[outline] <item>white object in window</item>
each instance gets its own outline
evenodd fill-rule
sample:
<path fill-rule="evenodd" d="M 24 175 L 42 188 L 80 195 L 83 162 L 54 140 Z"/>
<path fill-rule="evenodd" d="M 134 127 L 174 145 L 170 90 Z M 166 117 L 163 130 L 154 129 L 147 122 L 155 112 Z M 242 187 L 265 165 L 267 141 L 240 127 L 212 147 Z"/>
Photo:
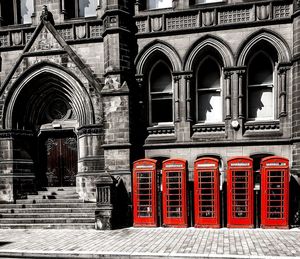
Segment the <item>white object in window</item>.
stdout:
<path fill-rule="evenodd" d="M 197 97 L 196 95 L 197 103 L 197 122 L 211 123 L 222 122 L 223 118 L 222 99 L 220 81 L 220 68 L 216 60 L 211 57 L 207 57 L 202 63 L 199 67 L 198 71 L 197 80 Z"/>
<path fill-rule="evenodd" d="M 82 17 L 89 17 L 96 16 L 97 0 L 79 0 L 79 16 Z"/>
<path fill-rule="evenodd" d="M 172 7 L 172 0 L 147 0 L 147 9 L 155 9 L 168 8 Z"/>
<path fill-rule="evenodd" d="M 223 0 L 196 0 L 196 4 L 203 4 L 210 3 L 223 2 Z"/>
<path fill-rule="evenodd" d="M 31 17 L 34 11 L 34 5 L 33 0 L 20 0 L 20 23 L 23 24 L 31 24 L 32 22 Z"/>
<path fill-rule="evenodd" d="M 262 52 L 257 53 L 249 63 L 248 82 L 248 119 L 253 120 L 270 120 L 274 119 L 274 85 L 273 80 L 274 67 L 273 62 L 269 56 Z"/>

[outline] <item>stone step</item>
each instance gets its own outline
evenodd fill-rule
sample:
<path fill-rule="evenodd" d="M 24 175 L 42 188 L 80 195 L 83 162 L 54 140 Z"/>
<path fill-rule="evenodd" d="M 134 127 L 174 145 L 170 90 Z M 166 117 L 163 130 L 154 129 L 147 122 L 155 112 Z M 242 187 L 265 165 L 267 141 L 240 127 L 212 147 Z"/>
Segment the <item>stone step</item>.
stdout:
<path fill-rule="evenodd" d="M 14 209 L 21 208 L 95 208 L 97 204 L 93 203 L 77 203 L 79 202 L 71 203 L 66 203 L 66 201 L 63 202 L 65 203 L 44 203 L 26 204 L 0 204 L 0 208 L 4 208 L 11 209 L 16 208 Z"/>
<path fill-rule="evenodd" d="M 79 204 L 83 203 L 83 201 L 78 199 L 24 199 L 20 200 L 16 200 L 16 204 L 31 204 L 48 203 L 66 203 L 64 202 L 68 201 L 68 203 L 79 203 Z"/>
<path fill-rule="evenodd" d="M 96 208 L 41 208 L 37 207 L 37 208 L 16 208 L 7 209 L 9 208 L 1 209 L 0 210 L 0 214 L 9 213 L 7 214 L 12 214 L 16 213 L 16 214 L 20 213 L 24 214 L 29 213 L 94 213 L 95 209 Z"/>
<path fill-rule="evenodd" d="M 27 195 L 27 199 L 79 199 L 79 195 L 77 193 L 69 194 L 52 194 L 48 193 L 48 194 L 29 195 Z"/>
<path fill-rule="evenodd" d="M 21 218 L 23 219 L 15 218 L 1 218 L 0 220 L 0 224 L 55 224 L 59 223 L 59 224 L 63 223 L 67 223 L 71 224 L 76 223 L 93 223 L 95 220 L 94 216 L 90 218 Z"/>
<path fill-rule="evenodd" d="M 84 223 L 86 224 L 78 223 L 74 223 L 70 224 L 66 223 L 64 224 L 0 224 L 0 229 L 95 229 L 95 227 L 94 223 Z"/>
<path fill-rule="evenodd" d="M 0 219 L 20 218 L 24 219 L 22 218 L 94 218 L 94 213 L 92 212 L 88 213 L 6 213 L 4 214 L 0 213 Z"/>

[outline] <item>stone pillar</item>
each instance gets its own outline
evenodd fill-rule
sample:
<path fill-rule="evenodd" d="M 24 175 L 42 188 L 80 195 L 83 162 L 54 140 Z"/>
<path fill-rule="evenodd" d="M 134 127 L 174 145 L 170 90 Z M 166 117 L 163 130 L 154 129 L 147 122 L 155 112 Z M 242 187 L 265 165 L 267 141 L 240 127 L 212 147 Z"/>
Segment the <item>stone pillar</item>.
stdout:
<path fill-rule="evenodd" d="M 186 121 L 192 121 L 191 106 L 191 102 L 192 98 L 191 97 L 191 86 L 192 74 L 188 75 L 187 75 L 183 78 L 185 78 L 186 96 Z"/>
<path fill-rule="evenodd" d="M 12 136 L 8 132 L 0 131 L 0 162 L 1 160 L 0 167 L 0 203 L 6 202 L 10 203 L 14 202 L 14 198 L 13 177 L 13 140 Z"/>
<path fill-rule="evenodd" d="M 279 108 L 280 106 L 279 115 L 281 117 L 283 117 L 287 115 L 287 108 L 286 97 L 287 91 L 286 93 L 286 88 L 287 82 L 286 84 L 287 76 L 287 68 L 280 68 L 279 71 L 279 76 L 278 80 L 279 86 Z"/>
<path fill-rule="evenodd" d="M 232 72 L 227 71 L 225 72 L 224 73 L 226 82 L 225 89 L 225 119 L 231 119 L 232 115 L 231 102 L 231 80 Z"/>
<path fill-rule="evenodd" d="M 174 118 L 175 122 L 179 122 L 180 120 L 180 84 L 181 76 L 177 75 L 175 75 L 174 78 Z"/>
<path fill-rule="evenodd" d="M 107 173 L 96 183 L 97 193 L 97 207 L 95 211 L 95 228 L 98 230 L 109 230 L 113 228 L 113 213 L 114 205 L 113 205 L 115 198 L 115 183 L 112 177 L 110 177 Z"/>
<path fill-rule="evenodd" d="M 104 171 L 104 151 L 101 146 L 103 143 L 103 126 L 99 125 L 89 125 L 78 128 L 78 173 L 76 177 L 76 190 L 82 200 L 87 201 L 96 201 L 96 182 L 102 178 Z"/>
<path fill-rule="evenodd" d="M 293 22 L 293 43 L 294 41 L 293 48 L 293 61 L 292 70 L 293 74 L 292 93 L 292 132 L 293 139 L 292 162 L 292 173 L 300 175 L 300 105 L 299 101 L 300 97 L 300 2 L 295 0 L 295 10 Z"/>

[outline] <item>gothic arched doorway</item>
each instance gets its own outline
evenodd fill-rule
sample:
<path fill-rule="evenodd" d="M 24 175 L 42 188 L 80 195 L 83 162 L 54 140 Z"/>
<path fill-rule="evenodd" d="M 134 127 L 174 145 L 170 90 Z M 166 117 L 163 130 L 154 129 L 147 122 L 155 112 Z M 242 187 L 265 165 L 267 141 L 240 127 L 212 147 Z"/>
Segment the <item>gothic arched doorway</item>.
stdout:
<path fill-rule="evenodd" d="M 15 167 L 22 172 L 22 177 L 19 177 L 20 183 L 15 187 L 22 192 L 32 189 L 50 186 L 76 186 L 76 178 L 78 175 L 79 153 L 77 148 L 78 144 L 78 139 L 77 132 L 80 127 L 94 124 L 94 115 L 91 100 L 85 88 L 77 78 L 58 66 L 47 64 L 43 67 L 41 64 L 18 81 L 17 81 L 14 86 L 7 99 L 4 127 L 13 131 L 22 133 L 15 137 L 12 142 L 14 153 L 13 158 Z M 24 137 L 23 132 L 29 132 L 30 137 Z M 26 180 L 26 190 L 23 187 Z"/>

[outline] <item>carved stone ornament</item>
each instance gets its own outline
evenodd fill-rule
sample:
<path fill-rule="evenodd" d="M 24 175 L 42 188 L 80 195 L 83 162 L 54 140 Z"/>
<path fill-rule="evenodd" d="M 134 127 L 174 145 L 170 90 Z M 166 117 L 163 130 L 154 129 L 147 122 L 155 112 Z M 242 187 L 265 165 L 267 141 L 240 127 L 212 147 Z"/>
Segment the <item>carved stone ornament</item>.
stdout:
<path fill-rule="evenodd" d="M 105 78 L 105 85 L 103 89 L 104 90 L 116 90 L 120 89 L 121 85 L 120 82 L 119 82 L 117 77 L 111 77 L 109 76 Z"/>
<path fill-rule="evenodd" d="M 296 0 L 297 9 L 298 8 L 300 8 L 300 0 Z"/>
<path fill-rule="evenodd" d="M 20 30 L 19 32 L 15 32 L 11 34 L 12 40 L 13 45 L 20 45 L 22 42 L 22 34 Z"/>
<path fill-rule="evenodd" d="M 76 29 L 76 37 L 80 39 L 85 38 L 86 36 L 86 26 L 84 25 L 80 25 L 75 27 Z"/>
<path fill-rule="evenodd" d="M 212 26 L 214 22 L 214 13 L 212 12 L 204 12 L 202 15 L 203 24 L 206 26 Z"/>
<path fill-rule="evenodd" d="M 162 30 L 162 17 L 153 17 L 155 18 L 151 18 L 151 25 L 152 31 L 158 31 Z"/>
<path fill-rule="evenodd" d="M 40 20 L 47 21 L 51 23 L 53 25 L 54 25 L 54 21 L 52 13 L 48 11 L 48 9 L 46 5 L 43 5 L 42 13 L 40 17 Z"/>
<path fill-rule="evenodd" d="M 263 5 L 259 6 L 257 8 L 257 18 L 260 20 L 265 20 L 269 18 L 270 12 L 269 6 Z"/>

